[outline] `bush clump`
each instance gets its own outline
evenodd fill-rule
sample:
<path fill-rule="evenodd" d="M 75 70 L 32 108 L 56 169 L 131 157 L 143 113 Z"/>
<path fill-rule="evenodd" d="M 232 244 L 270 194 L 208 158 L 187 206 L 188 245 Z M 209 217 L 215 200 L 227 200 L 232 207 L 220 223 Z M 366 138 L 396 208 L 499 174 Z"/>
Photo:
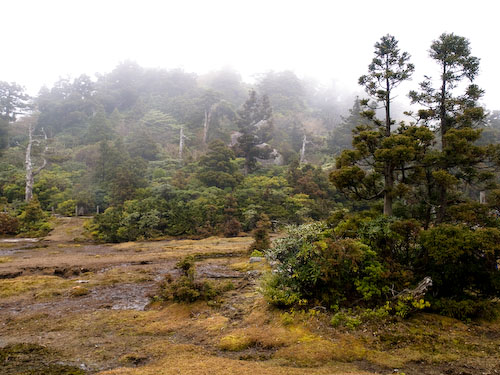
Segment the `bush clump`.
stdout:
<path fill-rule="evenodd" d="M 442 315 L 465 321 L 473 319 L 478 319 L 493 320 L 499 315 L 498 308 L 498 303 L 488 300 L 469 299 L 457 300 L 446 298 L 442 298 L 432 302 L 432 311 L 436 312 Z"/>
<path fill-rule="evenodd" d="M 345 239 L 335 240 L 323 224 L 315 223 L 288 227 L 286 237 L 276 240 L 273 247 L 265 253 L 273 268 L 272 273 L 268 275 L 263 284 L 263 292 L 268 301 L 278 306 L 306 305 L 312 303 L 325 305 L 331 308 L 335 308 L 347 301 L 359 300 L 369 304 L 381 300 L 388 289 L 383 280 L 384 268 L 377 258 L 377 254 L 366 245 L 354 239 Z"/>
<path fill-rule="evenodd" d="M 42 209 L 39 201 L 35 195 L 30 202 L 29 201 L 24 210 L 18 218 L 20 225 L 20 233 L 27 235 L 36 237 L 40 237 L 44 236 L 49 233 L 52 229 L 52 225 L 48 221 L 48 216 Z"/>
<path fill-rule="evenodd" d="M 18 219 L 9 215 L 10 214 L 4 213 L 0 213 L 0 235 L 13 235 L 18 233 L 20 224 Z"/>
<path fill-rule="evenodd" d="M 195 271 L 194 258 L 191 256 L 187 256 L 176 264 L 176 268 L 180 270 L 181 276 L 176 280 L 169 274 L 166 275 L 160 286 L 156 299 L 164 301 L 172 300 L 178 302 L 186 302 L 191 303 L 200 300 L 210 301 L 214 299 L 223 292 L 234 288 L 231 282 L 219 287 L 214 286 L 213 284 L 207 281 L 195 280 Z"/>
<path fill-rule="evenodd" d="M 262 251 L 268 250 L 271 245 L 271 243 L 269 234 L 271 229 L 271 223 L 268 216 L 264 214 L 261 214 L 260 219 L 257 223 L 253 233 L 254 242 L 250 246 L 249 251 L 251 252 L 255 250 Z"/>

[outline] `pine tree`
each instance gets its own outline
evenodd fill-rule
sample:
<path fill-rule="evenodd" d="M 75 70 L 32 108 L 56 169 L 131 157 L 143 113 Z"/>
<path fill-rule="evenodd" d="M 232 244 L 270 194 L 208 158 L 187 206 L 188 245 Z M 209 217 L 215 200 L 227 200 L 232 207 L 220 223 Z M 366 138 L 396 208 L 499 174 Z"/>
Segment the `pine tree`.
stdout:
<path fill-rule="evenodd" d="M 447 209 L 451 201 L 455 199 L 451 193 L 461 181 L 465 181 L 469 185 L 476 183 L 486 182 L 491 176 L 478 170 L 477 166 L 484 161 L 487 156 L 487 150 L 474 144 L 480 138 L 480 130 L 474 129 L 485 117 L 483 108 L 478 106 L 477 102 L 484 92 L 473 82 L 479 71 L 479 59 L 471 55 L 470 44 L 466 38 L 451 34 L 444 34 L 431 44 L 430 56 L 440 67 L 441 73 L 438 87 L 434 87 L 429 76 L 420 85 L 420 92 L 412 91 L 410 97 L 413 103 L 418 103 L 426 107 L 418 112 L 418 121 L 430 128 L 440 133 L 441 143 L 441 152 L 437 157 L 430 178 L 431 189 L 436 191 L 434 202 L 437 206 L 437 223 L 445 220 Z M 469 80 L 470 84 L 462 94 L 457 94 L 455 89 L 465 80 Z"/>
<path fill-rule="evenodd" d="M 245 159 L 245 174 L 255 169 L 258 158 L 264 159 L 269 157 L 272 150 L 266 143 L 271 139 L 272 133 L 272 108 L 268 98 L 265 94 L 259 101 L 256 91 L 250 91 L 249 97 L 242 107 L 238 112 L 238 125 L 241 135 L 238 139 L 238 151 Z"/>
<path fill-rule="evenodd" d="M 407 52 L 401 52 L 398 46 L 398 42 L 393 36 L 387 35 L 375 44 L 375 56 L 368 68 L 369 73 L 360 77 L 359 83 L 376 103 L 371 105 L 368 100 L 363 100 L 361 104 L 364 109 L 363 115 L 369 121 L 364 124 L 360 124 L 355 130 L 355 135 L 353 141 L 354 150 L 344 151 L 337 161 L 338 170 L 331 173 L 331 179 L 340 190 L 347 192 L 354 193 L 358 199 L 375 199 L 383 195 L 384 201 L 384 215 L 392 216 L 396 179 L 395 172 L 397 167 L 403 163 L 410 160 L 412 153 L 408 152 L 412 145 L 412 141 L 401 134 L 393 134 L 390 129 L 394 123 L 391 112 L 392 96 L 393 90 L 402 82 L 410 78 L 414 70 L 414 66 L 408 62 L 410 57 Z M 381 120 L 376 117 L 377 104 L 384 109 L 385 119 Z M 399 152 L 406 148 L 407 154 Z"/>

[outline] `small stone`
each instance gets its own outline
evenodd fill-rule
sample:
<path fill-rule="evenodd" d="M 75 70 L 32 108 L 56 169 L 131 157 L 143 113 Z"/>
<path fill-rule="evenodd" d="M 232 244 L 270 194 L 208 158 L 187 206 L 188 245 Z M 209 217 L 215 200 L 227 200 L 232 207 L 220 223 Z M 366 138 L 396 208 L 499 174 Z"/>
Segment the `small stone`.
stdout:
<path fill-rule="evenodd" d="M 262 257 L 251 257 L 249 261 L 249 263 L 256 263 L 261 262 L 265 259 Z"/>

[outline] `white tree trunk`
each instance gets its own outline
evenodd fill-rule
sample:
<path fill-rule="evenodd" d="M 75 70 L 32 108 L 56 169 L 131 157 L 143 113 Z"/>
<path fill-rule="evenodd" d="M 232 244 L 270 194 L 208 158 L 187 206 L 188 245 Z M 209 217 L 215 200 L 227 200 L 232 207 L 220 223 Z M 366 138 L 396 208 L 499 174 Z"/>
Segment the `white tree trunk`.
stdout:
<path fill-rule="evenodd" d="M 487 203 L 486 200 L 486 191 L 480 191 L 479 200 L 481 204 L 485 204 Z"/>
<path fill-rule="evenodd" d="M 183 126 L 181 126 L 180 131 L 179 151 L 179 158 L 182 162 L 183 158 L 184 142 L 185 138 L 183 130 Z"/>
<path fill-rule="evenodd" d="M 29 138 L 28 145 L 26 151 L 25 165 L 26 171 L 26 178 L 25 197 L 25 201 L 28 202 L 32 199 L 33 195 L 32 193 L 34 181 L 33 169 L 31 157 L 31 152 L 33 141 L 32 132 L 33 134 L 33 127 L 30 121 L 28 132 Z"/>
<path fill-rule="evenodd" d="M 306 162 L 305 155 L 306 150 L 307 138 L 306 134 L 304 134 L 303 138 L 302 147 L 300 153 L 300 164 L 302 164 Z"/>
<path fill-rule="evenodd" d="M 208 133 L 212 116 L 213 113 L 216 109 L 219 103 L 215 103 L 207 110 L 206 108 L 205 110 L 204 125 L 203 140 L 203 144 L 206 145 L 208 138 Z"/>
<path fill-rule="evenodd" d="M 211 110 L 209 110 L 205 109 L 204 123 L 203 126 L 203 144 L 206 145 L 208 136 L 208 132 L 211 114 Z"/>
<path fill-rule="evenodd" d="M 44 136 L 44 140 L 45 146 L 41 156 L 43 161 L 41 166 L 37 169 L 33 171 L 33 165 L 31 156 L 32 148 L 33 144 L 39 141 L 33 139 L 34 127 L 30 121 L 28 131 L 28 143 L 26 151 L 25 163 L 26 171 L 25 201 L 28 202 L 33 198 L 33 193 L 34 177 L 41 172 L 42 168 L 43 170 L 47 164 L 47 161 L 45 157 L 45 154 L 48 149 L 47 141 L 47 137 L 46 133 L 42 127 L 42 131 Z"/>

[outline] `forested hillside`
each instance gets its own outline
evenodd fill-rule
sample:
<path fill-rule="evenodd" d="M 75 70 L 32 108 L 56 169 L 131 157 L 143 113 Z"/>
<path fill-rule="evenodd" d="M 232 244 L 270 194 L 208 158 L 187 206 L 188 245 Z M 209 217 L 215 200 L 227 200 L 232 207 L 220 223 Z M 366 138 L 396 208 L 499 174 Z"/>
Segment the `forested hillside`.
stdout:
<path fill-rule="evenodd" d="M 30 99 L 16 83 L 0 82 L 1 141 L 0 176 L 0 234 L 44 237 L 51 229 L 50 214 L 92 216 L 86 226 L 88 241 L 117 242 L 177 237 L 196 239 L 212 236 L 236 237 L 243 232 L 254 233 L 253 255 L 266 256 L 273 270 L 263 281 L 262 292 L 270 303 L 281 307 L 320 306 L 335 313 L 343 308 L 370 308 L 378 314 L 405 317 L 422 308 L 462 319 L 493 316 L 500 289 L 500 192 L 498 182 L 500 124 L 498 111 L 481 107 L 482 89 L 475 84 L 480 60 L 472 54 L 468 39 L 454 34 L 442 34 L 431 44 L 429 56 L 441 74 L 427 77 L 409 93 L 401 92 L 400 84 L 409 82 L 415 69 L 409 53 L 401 50 L 395 37 L 386 34 L 375 45 L 373 59 L 358 80 L 366 97 L 353 97 L 299 78 L 289 71 L 260 74 L 252 84 L 243 82 L 238 73 L 228 69 L 202 75 L 182 71 L 145 68 L 128 61 L 93 79 L 84 75 L 74 79 L 62 79 Z M 402 111 L 396 95 L 409 96 L 412 105 Z M 269 244 L 268 231 L 274 231 L 283 237 Z M 348 319 L 340 311 L 335 319 L 338 325 Z M 193 283 L 187 268 L 183 281 Z"/>
<path fill-rule="evenodd" d="M 251 230 L 263 212 L 278 224 L 301 223 L 308 219 L 324 219 L 341 199 L 327 179 L 327 170 L 337 152 L 349 143 L 358 101 L 350 118 L 348 110 L 355 98 L 340 100 L 342 93 L 331 93 L 298 78 L 291 72 L 263 74 L 254 85 L 244 83 L 236 71 L 224 70 L 201 76 L 178 70 L 145 69 L 132 62 L 126 62 L 94 81 L 84 75 L 74 79 L 61 79 L 51 88 L 43 88 L 37 97 L 28 99 L 21 88 L 12 83 L 2 82 L 3 124 L 1 190 L 4 210 L 17 217 L 24 208 L 26 176 L 25 165 L 27 147 L 30 131 L 32 135 L 33 192 L 43 210 L 64 215 L 105 213 L 98 218 L 98 237 L 106 241 L 121 241 L 165 235 L 207 235 L 239 231 L 227 227 L 229 222 L 244 230 Z M 124 224 L 119 232 L 111 222 Z"/>

